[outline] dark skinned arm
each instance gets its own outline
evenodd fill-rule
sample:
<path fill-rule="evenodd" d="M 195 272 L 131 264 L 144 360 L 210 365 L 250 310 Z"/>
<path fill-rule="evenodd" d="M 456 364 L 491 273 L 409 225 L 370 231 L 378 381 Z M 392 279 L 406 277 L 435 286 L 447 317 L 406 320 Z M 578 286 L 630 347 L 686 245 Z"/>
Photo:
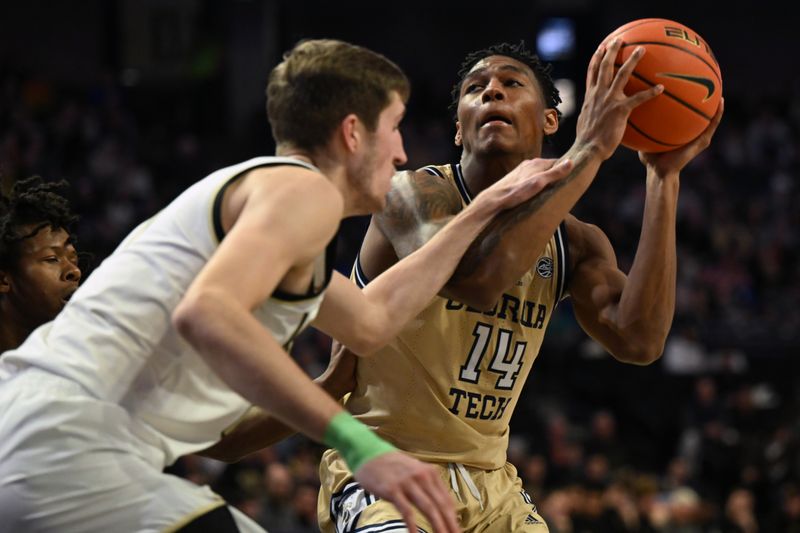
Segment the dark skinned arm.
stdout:
<path fill-rule="evenodd" d="M 565 156 L 576 162 L 574 168 L 566 177 L 550 185 L 532 199 L 518 207 L 499 213 L 468 249 L 453 275 L 439 294 L 479 308 L 489 308 L 496 302 L 502 292 L 523 275 L 535 261 L 565 215 L 592 181 L 601 161 L 592 147 L 569 151 Z M 404 257 L 420 247 L 461 209 L 461 198 L 443 179 L 424 171 L 398 173 L 395 177 L 386 210 L 374 217 L 361 253 L 362 265 L 370 277 L 374 277 L 389 265 L 387 244 L 391 244 L 395 259 Z M 555 161 L 541 160 L 542 168 L 552 165 Z M 375 235 L 377 226 L 381 235 Z"/>
<path fill-rule="evenodd" d="M 577 127 L 576 141 L 564 157 L 569 159 L 575 164 L 568 175 L 523 204 L 499 214 L 470 246 L 442 294 L 481 309 L 489 309 L 505 290 L 530 269 L 559 224 L 593 181 L 600 164 L 615 151 L 623 135 L 629 114 L 634 108 L 659 94 L 662 89 L 660 85 L 627 97 L 623 90 L 631 72 L 642 56 L 643 50 L 637 49 L 615 75 L 613 61 L 622 43 L 613 41 L 607 48 L 601 46 L 593 56 L 587 72 L 587 89 Z M 389 213 L 376 217 L 374 221 L 399 257 L 403 257 L 424 243 L 447 213 L 437 197 L 429 201 L 430 188 L 424 183 L 416 184 L 405 185 Z M 378 250 L 362 250 L 362 263 L 368 275 L 373 276 L 379 272 L 381 258 L 386 256 L 379 239 L 369 236 L 372 241 L 365 241 L 364 247 L 376 245 Z"/>
<path fill-rule="evenodd" d="M 659 358 L 663 351 L 674 313 L 676 286 L 676 213 L 681 169 L 708 145 L 721 119 L 724 106 L 722 104 L 708 127 L 695 141 L 677 150 L 656 154 L 640 153 L 640 159 L 647 169 L 646 196 L 641 233 L 633 265 L 627 275 L 618 268 L 615 253 L 607 237 L 600 229 L 570 217 L 567 228 L 575 262 L 570 290 L 576 317 L 584 330 L 618 360 L 635 364 L 648 364 Z"/>

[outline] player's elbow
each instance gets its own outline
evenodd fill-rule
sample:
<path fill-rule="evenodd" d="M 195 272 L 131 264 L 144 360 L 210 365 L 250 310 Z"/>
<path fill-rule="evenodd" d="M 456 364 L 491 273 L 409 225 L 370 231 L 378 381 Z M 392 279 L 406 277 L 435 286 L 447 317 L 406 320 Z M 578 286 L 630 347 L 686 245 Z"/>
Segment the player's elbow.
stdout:
<path fill-rule="evenodd" d="M 484 295 L 468 294 L 468 295 L 458 296 L 454 299 L 474 310 L 477 310 L 481 312 L 488 312 L 492 310 L 499 299 L 500 295 L 495 296 L 494 294 Z"/>
<path fill-rule="evenodd" d="M 208 334 L 209 330 L 208 326 L 211 322 L 213 316 L 219 316 L 219 305 L 213 292 L 207 291 L 203 292 L 191 292 L 187 294 L 174 310 L 171 317 L 172 324 L 182 337 L 195 346 Z"/>
<path fill-rule="evenodd" d="M 461 274 L 457 271 L 454 277 L 448 283 L 445 288 L 452 298 L 475 309 L 485 312 L 490 311 L 502 300 L 505 293 L 514 286 L 525 275 L 526 269 L 518 270 L 516 264 L 520 260 L 513 255 L 504 253 L 497 253 L 487 257 L 475 270 L 468 275 Z"/>
<path fill-rule="evenodd" d="M 356 327 L 348 339 L 338 339 L 345 347 L 359 357 L 369 357 L 375 353 L 389 342 L 396 335 L 398 331 L 395 324 L 393 324 L 390 317 L 382 318 L 380 313 L 376 312 L 369 315 L 365 315 L 364 319 Z"/>
<path fill-rule="evenodd" d="M 615 355 L 618 360 L 631 364 L 642 366 L 650 365 L 659 359 L 663 353 L 664 349 L 664 343 L 651 342 L 653 343 L 639 343 L 627 346 L 622 350 L 618 351 Z"/>
<path fill-rule="evenodd" d="M 237 463 L 249 454 L 243 453 L 239 453 L 235 450 L 227 449 L 223 446 L 216 445 L 197 453 L 198 455 L 217 460 L 229 464 Z"/>
<path fill-rule="evenodd" d="M 484 312 L 490 311 L 501 299 L 504 292 L 502 285 L 497 283 L 497 279 L 482 276 L 460 282 L 452 283 L 447 286 L 444 291 L 447 297 L 461 304 L 465 304 L 471 308 Z"/>
<path fill-rule="evenodd" d="M 375 332 L 373 335 L 366 332 L 361 332 L 345 343 L 346 348 L 355 354 L 360 357 L 370 357 L 387 343 L 390 339 L 384 337 Z"/>

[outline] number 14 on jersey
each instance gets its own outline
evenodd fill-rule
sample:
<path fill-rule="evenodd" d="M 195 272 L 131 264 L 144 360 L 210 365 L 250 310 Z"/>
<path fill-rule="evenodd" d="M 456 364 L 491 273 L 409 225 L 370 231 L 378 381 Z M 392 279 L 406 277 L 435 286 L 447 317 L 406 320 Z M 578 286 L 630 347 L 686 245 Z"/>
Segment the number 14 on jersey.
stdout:
<path fill-rule="evenodd" d="M 473 331 L 474 341 L 466 360 L 465 364 L 460 367 L 459 380 L 477 385 L 481 372 L 481 363 L 490 347 L 494 351 L 487 370 L 499 375 L 495 383 L 495 389 L 506 390 L 512 390 L 523 364 L 527 342 L 522 341 L 512 342 L 513 332 L 502 328 L 497 328 L 496 340 L 492 343 L 493 331 L 493 325 L 477 322 Z"/>

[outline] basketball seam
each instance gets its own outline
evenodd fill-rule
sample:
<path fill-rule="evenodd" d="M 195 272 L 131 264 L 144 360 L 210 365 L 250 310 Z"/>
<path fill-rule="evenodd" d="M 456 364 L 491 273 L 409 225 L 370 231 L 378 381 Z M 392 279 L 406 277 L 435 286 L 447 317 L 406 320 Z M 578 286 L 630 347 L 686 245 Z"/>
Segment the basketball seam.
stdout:
<path fill-rule="evenodd" d="M 707 66 L 709 67 L 717 79 L 718 83 L 721 84 L 721 75 L 717 72 L 718 64 L 716 69 L 705 59 L 701 56 L 685 48 L 670 43 L 666 43 L 655 41 L 636 41 L 638 42 L 624 43 L 620 49 L 630 46 L 645 45 L 659 45 L 677 49 L 695 57 L 701 61 Z"/>
<path fill-rule="evenodd" d="M 666 86 L 662 94 L 674 100 L 709 121 L 713 118 L 696 108 L 684 100 L 667 91 Z M 652 87 L 658 84 L 653 82 L 634 71 L 632 75 L 638 79 L 644 82 Z M 621 64 L 614 64 L 618 68 L 622 66 Z"/>
<path fill-rule="evenodd" d="M 629 119 L 627 122 L 629 126 L 630 126 L 641 135 L 654 143 L 669 147 L 679 147 L 684 145 L 682 144 L 677 144 L 667 143 L 656 139 L 650 135 L 646 133 L 638 127 Z"/>
<path fill-rule="evenodd" d="M 639 23 L 625 29 L 625 30 L 613 33 L 607 37 L 604 41 L 611 39 L 617 36 L 627 32 L 642 25 L 653 23 L 654 21 L 663 20 L 663 19 L 652 18 L 650 19 L 646 19 L 639 22 Z"/>

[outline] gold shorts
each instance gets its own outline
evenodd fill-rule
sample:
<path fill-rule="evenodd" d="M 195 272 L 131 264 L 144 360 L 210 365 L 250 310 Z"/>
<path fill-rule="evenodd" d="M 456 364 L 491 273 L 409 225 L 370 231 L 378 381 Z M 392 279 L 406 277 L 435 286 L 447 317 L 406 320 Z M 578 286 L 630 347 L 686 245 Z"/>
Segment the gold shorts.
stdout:
<path fill-rule="evenodd" d="M 529 496 L 523 489 L 515 467 L 508 462 L 501 469 L 487 471 L 453 463 L 433 463 L 439 469 L 442 480 L 451 487 L 459 523 L 465 533 L 479 531 L 487 533 L 504 533 L 515 532 L 546 533 L 548 528 Z M 384 501 L 365 491 L 354 479 L 341 456 L 334 450 L 327 450 L 323 456 L 320 465 L 321 487 L 318 502 L 318 518 L 321 531 L 325 533 L 379 533 L 406 531 L 402 516 L 391 503 Z M 431 525 L 417 511 L 415 521 L 420 532 L 433 533 Z"/>

